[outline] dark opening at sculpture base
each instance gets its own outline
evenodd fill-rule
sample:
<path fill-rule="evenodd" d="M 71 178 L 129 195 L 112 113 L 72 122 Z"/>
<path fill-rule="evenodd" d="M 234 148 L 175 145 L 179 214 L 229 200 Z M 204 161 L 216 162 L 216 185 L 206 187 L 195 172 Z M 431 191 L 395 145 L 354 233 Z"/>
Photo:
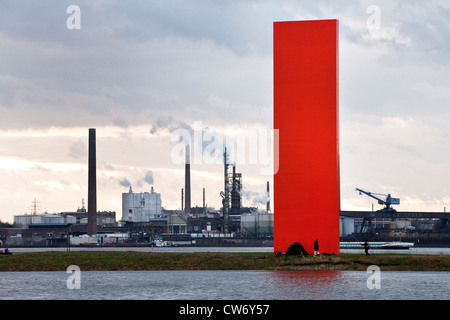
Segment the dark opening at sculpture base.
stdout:
<path fill-rule="evenodd" d="M 307 252 L 301 244 L 302 243 L 297 242 L 293 242 L 288 248 L 285 254 L 288 255 L 305 255 L 309 254 Z"/>

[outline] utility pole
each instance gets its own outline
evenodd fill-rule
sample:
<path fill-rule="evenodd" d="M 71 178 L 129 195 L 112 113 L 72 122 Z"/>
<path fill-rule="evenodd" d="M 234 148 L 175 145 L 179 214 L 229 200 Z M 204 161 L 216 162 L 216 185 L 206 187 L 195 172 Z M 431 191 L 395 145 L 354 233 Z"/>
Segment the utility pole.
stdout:
<path fill-rule="evenodd" d="M 206 205 L 205 192 L 205 188 L 203 188 L 203 213 L 206 213 Z"/>

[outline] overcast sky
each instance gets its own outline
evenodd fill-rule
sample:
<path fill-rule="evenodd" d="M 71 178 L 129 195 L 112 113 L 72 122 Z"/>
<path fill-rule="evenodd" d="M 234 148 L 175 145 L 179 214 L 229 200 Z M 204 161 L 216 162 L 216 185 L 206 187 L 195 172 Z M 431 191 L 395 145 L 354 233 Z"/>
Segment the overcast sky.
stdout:
<path fill-rule="evenodd" d="M 450 206 L 450 4 L 447 0 L 423 1 L 250 1 L 189 0 L 131 1 L 34 1 L 0 1 L 0 220 L 13 222 L 13 215 L 30 213 L 34 197 L 39 203 L 39 211 L 53 213 L 76 210 L 87 197 L 87 141 L 89 128 L 97 128 L 98 210 L 116 210 L 118 219 L 122 217 L 121 196 L 131 184 L 135 192 L 149 191 L 151 186 L 160 193 L 165 208 L 179 208 L 184 180 L 184 165 L 177 160 L 175 133 L 181 131 L 207 133 L 217 136 L 237 136 L 251 132 L 266 133 L 272 129 L 273 91 L 273 21 L 293 20 L 338 19 L 340 24 L 339 45 L 339 72 L 341 206 L 342 210 L 368 210 L 381 208 L 375 201 L 356 192 L 356 187 L 401 198 L 400 211 L 441 211 Z M 192 204 L 202 206 L 202 189 L 206 187 L 206 203 L 220 209 L 223 184 L 223 167 L 220 163 L 210 164 L 205 160 L 191 164 Z M 237 171 L 243 173 L 244 205 L 264 207 L 259 201 L 271 176 L 261 173 L 267 165 L 260 157 L 256 163 L 252 162 L 250 142 L 249 155 L 237 165 Z M 72 5 L 78 6 L 80 12 L 67 10 Z M 264 144 L 258 144 L 257 151 L 264 153 Z"/>

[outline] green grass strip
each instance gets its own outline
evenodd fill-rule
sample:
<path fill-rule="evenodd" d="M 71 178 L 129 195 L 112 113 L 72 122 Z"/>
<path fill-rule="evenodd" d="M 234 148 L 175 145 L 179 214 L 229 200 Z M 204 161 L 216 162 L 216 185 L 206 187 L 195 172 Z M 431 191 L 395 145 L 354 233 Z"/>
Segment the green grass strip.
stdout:
<path fill-rule="evenodd" d="M 369 256 L 357 254 L 343 254 L 336 256 L 276 256 L 271 253 L 216 253 L 212 252 L 200 253 L 164 253 L 124 251 L 117 252 L 103 251 L 73 251 L 67 252 L 15 253 L 8 256 L 0 254 L 0 271 L 66 271 L 68 266 L 75 265 L 86 271 L 115 270 L 284 270 L 288 271 L 299 270 L 358 270 L 365 271 L 369 265 L 376 265 L 385 271 L 450 271 L 450 255 L 417 255 L 395 254 L 373 254 Z"/>

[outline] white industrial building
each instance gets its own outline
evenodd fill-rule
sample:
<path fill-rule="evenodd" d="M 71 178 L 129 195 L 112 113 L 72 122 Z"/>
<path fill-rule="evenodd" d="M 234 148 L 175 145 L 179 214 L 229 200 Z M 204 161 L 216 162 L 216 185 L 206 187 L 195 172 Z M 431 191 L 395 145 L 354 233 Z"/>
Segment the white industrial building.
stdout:
<path fill-rule="evenodd" d="M 161 195 L 155 192 L 152 186 L 150 192 L 133 193 L 131 186 L 128 193 L 122 193 L 122 222 L 148 222 L 152 220 L 157 220 L 165 218 L 162 210 L 161 201 Z"/>
<path fill-rule="evenodd" d="M 75 222 L 74 217 L 70 216 L 65 217 L 55 214 L 50 214 L 47 213 L 43 214 L 29 215 L 27 214 L 14 216 L 14 226 L 17 228 L 28 228 L 32 224 L 62 224 L 73 223 Z"/>

